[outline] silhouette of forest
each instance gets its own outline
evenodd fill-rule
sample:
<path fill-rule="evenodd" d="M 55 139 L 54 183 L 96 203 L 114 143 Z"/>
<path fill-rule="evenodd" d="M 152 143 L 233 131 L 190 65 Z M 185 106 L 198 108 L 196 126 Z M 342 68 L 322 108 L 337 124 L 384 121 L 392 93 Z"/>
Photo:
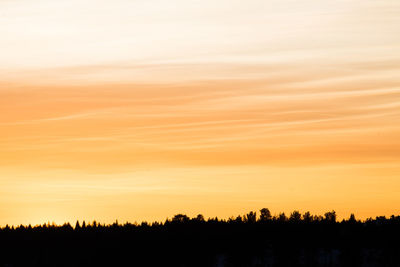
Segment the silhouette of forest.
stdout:
<path fill-rule="evenodd" d="M 175 266 L 184 267 L 189 266 L 216 267 L 245 266 L 302 266 L 306 267 L 357 266 L 369 267 L 400 266 L 400 216 L 382 217 L 371 218 L 363 221 L 359 220 L 353 215 L 346 219 L 338 221 L 335 211 L 330 211 L 321 216 L 295 211 L 288 215 L 281 213 L 273 217 L 270 211 L 265 208 L 257 212 L 252 211 L 247 214 L 227 219 L 210 218 L 206 219 L 201 215 L 191 218 L 183 214 L 178 214 L 164 222 L 159 222 L 134 224 L 130 223 L 121 224 L 117 222 L 107 226 L 96 222 L 78 222 L 73 226 L 68 223 L 63 225 L 47 224 L 35 226 L 6 226 L 0 229 L 0 266 L 8 267 L 31 266 Z"/>

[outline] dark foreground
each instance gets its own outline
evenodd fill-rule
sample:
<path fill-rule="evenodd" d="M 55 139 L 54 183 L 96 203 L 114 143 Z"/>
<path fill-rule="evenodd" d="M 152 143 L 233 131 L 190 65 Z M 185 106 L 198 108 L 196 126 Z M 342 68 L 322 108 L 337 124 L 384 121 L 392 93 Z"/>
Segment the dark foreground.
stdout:
<path fill-rule="evenodd" d="M 7 227 L 0 230 L 0 267 L 35 266 L 178 266 L 216 266 L 220 267 L 237 266 L 283 266 L 326 267 L 337 266 L 400 267 L 400 217 L 380 218 L 363 222 L 357 221 L 353 218 L 338 223 L 334 213 L 328 213 L 323 217 L 293 214 L 288 218 L 282 215 L 276 217 L 264 216 L 256 218 L 254 212 L 247 215 L 226 221 L 211 219 L 206 221 L 200 216 L 190 219 L 184 215 L 178 215 L 164 223 L 145 224 L 115 224 L 106 226 L 95 223 L 79 225 L 72 227 L 68 224 L 60 226 L 19 227 L 15 229 Z"/>

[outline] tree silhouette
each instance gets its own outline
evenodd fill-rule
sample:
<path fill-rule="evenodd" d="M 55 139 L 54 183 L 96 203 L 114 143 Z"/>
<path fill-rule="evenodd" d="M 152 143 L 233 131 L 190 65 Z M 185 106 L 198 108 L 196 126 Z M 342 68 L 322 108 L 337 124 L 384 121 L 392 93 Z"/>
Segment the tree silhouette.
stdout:
<path fill-rule="evenodd" d="M 279 214 L 277 218 L 277 221 L 282 222 L 288 221 L 287 220 L 287 218 L 284 212 L 283 212 Z"/>
<path fill-rule="evenodd" d="M 299 211 L 292 211 L 288 219 L 284 212 L 272 218 L 269 209 L 260 209 L 260 216 L 257 222 L 256 212 L 251 211 L 243 216 L 231 217 L 227 220 L 216 217 L 205 220 L 201 214 L 191 218 L 184 214 L 178 214 L 163 222 L 149 222 L 119 224 L 117 221 L 110 225 L 77 221 L 74 228 L 68 223 L 59 226 L 50 223 L 34 226 L 6 226 L 0 229 L 0 267 L 7 266 L 17 267 L 30 266 L 67 266 L 76 267 L 137 266 L 224 267 L 254 267 L 258 266 L 281 267 L 293 266 L 300 267 L 312 266 L 317 267 L 351 266 L 362 267 L 399 267 L 400 237 L 400 216 L 379 216 L 375 219 L 357 220 L 353 213 L 348 219 L 337 221 L 336 211 L 326 212 L 324 216 L 313 215 L 307 212 L 302 216 Z"/>
<path fill-rule="evenodd" d="M 250 213 L 249 211 L 249 213 L 245 215 L 245 222 L 250 223 L 255 223 L 257 220 L 256 212 L 251 211 Z"/>
<path fill-rule="evenodd" d="M 308 210 L 303 216 L 303 218 L 304 222 L 309 223 L 313 221 L 313 217 Z"/>
<path fill-rule="evenodd" d="M 289 220 L 292 222 L 300 222 L 301 220 L 301 213 L 298 211 L 293 211 L 290 216 Z"/>
<path fill-rule="evenodd" d="M 196 221 L 200 222 L 204 222 L 205 220 L 203 215 L 202 214 L 198 214 L 195 219 Z"/>
<path fill-rule="evenodd" d="M 264 222 L 267 221 L 271 220 L 272 218 L 272 216 L 269 209 L 268 208 L 264 208 L 260 210 L 260 221 Z"/>
<path fill-rule="evenodd" d="M 182 214 L 178 214 L 176 215 L 172 218 L 172 222 L 177 223 L 184 223 L 189 221 L 191 219 L 186 215 Z"/>
<path fill-rule="evenodd" d="M 242 216 L 238 215 L 235 220 L 236 223 L 242 223 L 243 221 Z"/>
<path fill-rule="evenodd" d="M 328 222 L 332 223 L 336 222 L 336 213 L 334 210 L 330 212 L 326 212 L 325 215 L 325 220 Z"/>

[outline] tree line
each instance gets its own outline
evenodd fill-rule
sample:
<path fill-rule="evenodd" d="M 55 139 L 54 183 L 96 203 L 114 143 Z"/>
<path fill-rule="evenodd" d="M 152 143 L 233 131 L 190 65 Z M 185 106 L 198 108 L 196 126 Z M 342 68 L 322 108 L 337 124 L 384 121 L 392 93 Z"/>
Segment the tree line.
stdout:
<path fill-rule="evenodd" d="M 365 220 L 358 220 L 352 212 L 349 218 L 338 221 L 336 212 L 334 210 L 324 213 L 324 215 L 314 215 L 307 211 L 303 214 L 296 210 L 287 215 L 283 212 L 273 216 L 268 208 L 262 208 L 258 213 L 255 211 L 251 211 L 244 215 L 232 216 L 227 219 L 220 219 L 217 217 L 211 217 L 207 219 L 201 214 L 191 218 L 184 214 L 176 214 L 171 219 L 167 218 L 164 222 L 160 221 L 150 222 L 144 221 L 140 223 L 133 223 L 127 222 L 121 225 L 117 219 L 114 223 L 110 224 L 99 223 L 95 221 L 91 222 L 86 222 L 84 219 L 81 223 L 79 220 L 73 225 L 67 222 L 62 225 L 48 222 L 40 225 L 23 225 L 11 226 L 7 225 L 0 228 L 0 230 L 6 231 L 15 230 L 29 230 L 45 228 L 73 229 L 78 230 L 89 228 L 102 228 L 131 227 L 157 227 L 170 224 L 201 223 L 243 224 L 262 223 L 330 223 L 348 223 L 369 224 L 373 223 L 398 222 L 400 221 L 400 216 L 393 215 L 389 217 L 383 216 L 379 216 L 374 219 L 372 217 Z"/>
<path fill-rule="evenodd" d="M 33 226 L 5 226 L 0 229 L 0 267 L 47 266 L 81 267 L 86 266 L 136 266 L 221 267 L 279 267 L 283 266 L 318 267 L 350 266 L 355 267 L 400 267 L 400 216 L 380 217 L 359 220 L 352 214 L 349 218 L 338 220 L 336 211 L 329 211 L 322 215 L 313 215 L 308 212 L 302 213 L 294 211 L 287 215 L 283 213 L 272 215 L 269 209 L 265 208 L 258 211 L 251 211 L 246 214 L 225 219 L 207 218 L 200 214 L 191 218 L 184 214 L 177 214 L 163 222 L 119 223 L 106 224 L 85 221 L 60 225 L 49 223 Z"/>

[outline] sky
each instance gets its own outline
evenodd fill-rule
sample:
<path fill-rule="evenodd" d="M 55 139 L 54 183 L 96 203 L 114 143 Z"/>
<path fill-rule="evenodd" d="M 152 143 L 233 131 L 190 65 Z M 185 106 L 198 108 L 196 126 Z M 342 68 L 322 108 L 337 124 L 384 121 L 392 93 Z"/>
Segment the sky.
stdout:
<path fill-rule="evenodd" d="M 400 2 L 396 0 L 247 0 L 169 0 L 92 0 L 0 0 L 0 224 L 32 224 L 81 220 L 109 223 L 115 221 L 161 221 L 178 213 L 224 218 L 267 207 L 274 214 L 296 210 L 321 214 L 334 208 L 342 219 L 353 213 L 360 218 L 399 214 L 400 198 L 400 16 Z"/>

